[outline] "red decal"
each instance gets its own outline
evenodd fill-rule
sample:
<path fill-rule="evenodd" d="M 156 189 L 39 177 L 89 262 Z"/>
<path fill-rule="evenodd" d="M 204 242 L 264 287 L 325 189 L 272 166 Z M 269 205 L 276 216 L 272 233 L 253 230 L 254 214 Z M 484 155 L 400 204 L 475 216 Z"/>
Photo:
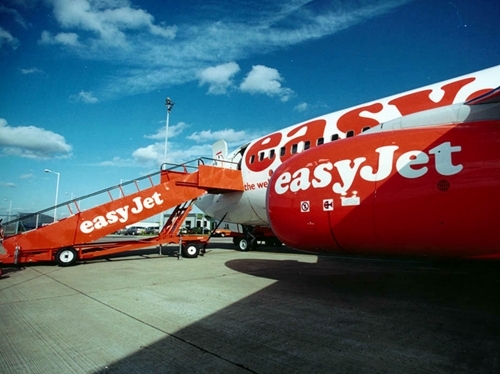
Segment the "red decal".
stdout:
<path fill-rule="evenodd" d="M 372 127 L 378 125 L 379 123 L 378 121 L 371 118 L 361 117 L 360 112 L 367 111 L 371 113 L 378 113 L 383 110 L 383 105 L 379 103 L 373 104 L 358 108 L 345 113 L 338 119 L 337 124 L 338 129 L 343 132 L 347 132 L 353 129 L 355 134 L 359 134 L 364 127 Z"/>
<path fill-rule="evenodd" d="M 278 132 L 261 139 L 250 147 L 246 153 L 245 162 L 250 171 L 259 172 L 268 169 L 274 161 L 274 157 L 262 157 L 260 153 L 276 148 L 275 157 L 279 157 L 281 163 L 293 156 L 292 146 L 302 142 L 310 141 L 309 147 L 317 146 L 317 140 L 323 137 L 326 124 L 325 120 L 321 119 L 306 123 L 298 127 L 293 128 L 285 137 L 290 140 L 284 145 L 285 151 L 282 157 L 278 148 L 282 140 L 282 135 Z M 430 97 L 432 90 L 428 89 L 414 92 L 394 99 L 387 103 L 395 106 L 403 116 L 425 110 L 451 105 L 455 100 L 458 92 L 469 83 L 473 82 L 477 78 L 471 77 L 452 82 L 442 86 L 444 94 L 440 101 L 434 102 Z M 343 114 L 337 121 L 337 128 L 345 133 L 353 129 L 354 134 L 360 134 L 364 128 L 377 126 L 379 122 L 375 119 L 361 116 L 362 111 L 374 114 L 382 112 L 385 106 L 381 103 L 373 103 L 362 107 L 358 107 Z M 490 90 L 480 90 L 469 95 L 468 100 L 481 95 Z M 305 130 L 305 134 L 297 136 L 298 132 Z M 331 139 L 324 139 L 325 144 Z"/>
<path fill-rule="evenodd" d="M 443 98 L 437 103 L 431 100 L 429 96 L 432 90 L 425 90 L 409 94 L 392 100 L 389 104 L 395 105 L 398 109 L 402 116 L 414 113 L 419 111 L 431 109 L 448 105 L 451 105 L 455 99 L 458 91 L 466 85 L 474 81 L 476 78 L 468 78 L 460 80 L 445 85 L 441 88 L 445 91 Z"/>
<path fill-rule="evenodd" d="M 267 189 L 269 182 L 267 179 L 266 181 L 262 181 L 255 183 L 245 183 L 244 187 L 245 191 L 250 191 L 258 189 Z"/>
<path fill-rule="evenodd" d="M 259 161 L 259 153 L 263 151 L 277 147 L 280 143 L 282 137 L 281 133 L 278 132 L 265 137 L 260 140 L 251 146 L 246 153 L 245 162 L 247 166 L 250 171 L 257 172 L 262 171 L 266 169 L 271 165 L 274 160 L 275 159 L 265 158 L 261 161 Z"/>
<path fill-rule="evenodd" d="M 291 149 L 293 144 L 297 144 L 302 141 L 311 141 L 310 147 L 314 147 L 318 139 L 323 137 L 324 131 L 326 125 L 326 121 L 322 119 L 319 120 L 309 122 L 293 129 L 287 134 L 287 138 L 291 138 L 285 145 L 286 152 L 284 156 L 280 158 L 282 162 L 283 162 L 292 156 Z M 306 129 L 305 134 L 301 136 L 292 137 L 304 128 Z"/>
<path fill-rule="evenodd" d="M 309 122 L 294 128 L 285 136 L 290 139 L 285 145 L 285 155 L 281 157 L 277 148 L 276 150 L 275 157 L 280 157 L 281 161 L 284 161 L 292 156 L 291 149 L 293 144 L 297 144 L 302 141 L 308 141 L 312 142 L 311 147 L 315 146 L 315 142 L 320 138 L 323 137 L 326 121 L 322 119 Z M 278 132 L 265 137 L 251 146 L 246 153 L 245 162 L 249 170 L 255 172 L 259 172 L 267 169 L 274 162 L 274 158 L 265 157 L 261 159 L 260 153 L 279 146 L 283 136 Z M 297 133 L 304 129 L 305 129 L 305 133 L 301 136 L 297 136 Z"/>
<path fill-rule="evenodd" d="M 467 97 L 466 101 L 469 101 L 476 98 L 480 97 L 480 96 L 485 94 L 491 91 L 493 89 L 484 89 L 477 91 L 471 94 Z"/>

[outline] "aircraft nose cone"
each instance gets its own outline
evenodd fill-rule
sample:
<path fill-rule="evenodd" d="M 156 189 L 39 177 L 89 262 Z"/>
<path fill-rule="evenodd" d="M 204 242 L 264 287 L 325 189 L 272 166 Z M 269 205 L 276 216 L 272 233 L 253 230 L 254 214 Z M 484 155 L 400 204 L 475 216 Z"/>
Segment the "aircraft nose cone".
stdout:
<path fill-rule="evenodd" d="M 297 156 L 287 161 L 275 170 L 271 179 L 267 193 L 268 220 L 275 235 L 288 246 L 305 251 L 320 252 L 337 247 L 331 233 L 328 216 L 329 210 L 324 210 L 324 200 L 332 196 L 322 197 L 324 193 L 313 188 L 304 188 L 309 182 L 306 170 L 302 165 L 310 164 L 308 152 Z M 298 188 L 302 182 L 302 188 Z"/>

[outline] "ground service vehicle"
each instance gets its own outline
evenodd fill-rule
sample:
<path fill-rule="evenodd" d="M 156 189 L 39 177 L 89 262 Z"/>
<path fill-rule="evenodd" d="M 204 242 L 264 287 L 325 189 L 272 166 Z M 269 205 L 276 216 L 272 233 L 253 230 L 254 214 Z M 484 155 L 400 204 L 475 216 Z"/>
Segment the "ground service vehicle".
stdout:
<path fill-rule="evenodd" d="M 197 257 L 204 248 L 209 237 L 193 235 L 180 235 L 179 231 L 182 223 L 191 209 L 196 198 L 210 191 L 219 193 L 241 191 L 243 187 L 240 171 L 231 169 L 205 165 L 203 159 L 198 159 L 195 167 L 188 165 L 193 162 L 180 165 L 164 164 L 159 172 L 151 174 L 128 183 L 136 187 L 133 193 L 126 194 L 122 184 L 79 198 L 60 204 L 56 207 L 67 207 L 70 213 L 68 217 L 35 229 L 4 238 L 2 244 L 6 253 L 0 256 L 0 265 L 33 263 L 43 261 L 54 261 L 63 266 L 71 265 L 78 261 L 143 248 L 158 246 L 169 244 L 179 244 L 183 257 Z M 127 226 L 176 207 L 158 235 L 154 237 L 126 241 L 95 242 L 102 238 Z M 106 197 L 107 202 L 86 210 L 80 210 L 80 201 L 97 195 Z M 146 188 L 140 189 L 140 182 L 146 184 Z M 39 213 L 46 212 L 54 208 L 50 208 Z"/>

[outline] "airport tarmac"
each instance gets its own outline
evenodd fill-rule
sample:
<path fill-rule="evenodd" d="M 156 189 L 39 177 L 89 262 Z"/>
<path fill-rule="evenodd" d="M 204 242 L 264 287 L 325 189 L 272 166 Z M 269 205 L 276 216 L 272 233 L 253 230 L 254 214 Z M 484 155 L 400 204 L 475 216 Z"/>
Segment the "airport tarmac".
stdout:
<path fill-rule="evenodd" d="M 172 253 L 175 247 L 168 247 L 167 255 L 161 256 L 153 249 L 110 259 L 96 260 L 65 268 L 52 265 L 38 265 L 6 270 L 0 281 L 0 373 L 401 373 L 500 373 L 500 267 L 497 263 L 412 261 L 340 257 L 319 257 L 282 248 L 242 252 L 233 250 L 229 239 L 213 239 L 206 254 L 196 259 L 177 259 Z"/>

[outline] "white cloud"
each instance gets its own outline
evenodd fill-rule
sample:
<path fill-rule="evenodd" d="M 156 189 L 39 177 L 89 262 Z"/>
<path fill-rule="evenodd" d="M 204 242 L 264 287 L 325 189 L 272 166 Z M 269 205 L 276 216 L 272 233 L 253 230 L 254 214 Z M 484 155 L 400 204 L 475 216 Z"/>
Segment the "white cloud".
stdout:
<path fill-rule="evenodd" d="M 199 132 L 195 132 L 188 136 L 187 135 L 187 139 L 192 140 L 198 143 L 209 142 L 214 142 L 223 139 L 230 143 L 239 142 L 241 143 L 249 139 L 253 139 L 253 135 L 251 135 L 246 132 L 242 130 L 236 131 L 233 129 L 225 129 L 223 130 L 214 131 L 208 130 L 204 130 Z"/>
<path fill-rule="evenodd" d="M 128 167 L 135 166 L 134 164 L 134 160 L 130 159 L 124 159 L 120 157 L 114 157 L 112 160 L 104 161 L 97 164 L 97 166 L 112 167 Z"/>
<path fill-rule="evenodd" d="M 169 123 L 168 136 L 169 139 L 177 136 L 184 131 L 184 129 L 188 128 L 189 126 L 184 122 L 180 122 L 172 126 Z M 145 135 L 144 134 L 144 138 L 158 140 L 164 140 L 165 138 L 166 127 L 166 123 L 165 125 L 159 128 L 155 134 Z"/>
<path fill-rule="evenodd" d="M 92 104 L 97 103 L 99 100 L 94 96 L 92 92 L 88 92 L 81 90 L 78 94 L 74 95 L 71 95 L 70 98 L 71 100 L 85 103 Z"/>
<path fill-rule="evenodd" d="M 279 73 L 278 70 L 261 65 L 254 65 L 240 86 L 241 91 L 256 94 L 265 94 L 271 96 L 276 96 L 280 97 L 281 101 L 286 102 L 294 92 L 290 89 L 282 86 L 281 82 L 283 79 Z"/>
<path fill-rule="evenodd" d="M 232 79 L 234 75 L 240 71 L 239 65 L 235 62 L 231 62 L 219 65 L 207 68 L 199 72 L 200 85 L 208 84 L 209 88 L 208 93 L 213 94 L 224 94 L 228 91 L 226 90 L 233 85 Z"/>
<path fill-rule="evenodd" d="M 23 75 L 36 74 L 43 74 L 45 73 L 41 70 L 37 68 L 28 68 L 26 69 L 20 68 L 20 70 Z"/>
<path fill-rule="evenodd" d="M 211 157 L 211 146 L 207 144 L 205 145 L 197 145 L 187 148 L 183 145 L 179 147 L 177 143 L 169 142 L 167 152 L 167 162 L 178 164 L 194 160 L 200 157 Z M 139 148 L 133 152 L 132 157 L 137 163 L 147 167 L 158 166 L 164 162 L 164 143 L 158 142 L 147 146 Z"/>
<path fill-rule="evenodd" d="M 176 29 L 172 27 L 159 26 L 154 24 L 154 17 L 146 11 L 141 9 L 131 8 L 129 1 L 123 1 L 103 0 L 99 1 L 77 0 L 68 1 L 66 0 L 48 0 L 53 6 L 55 18 L 63 28 L 76 28 L 92 32 L 99 37 L 93 40 L 108 46 L 119 47 L 123 47 L 127 46 L 127 42 L 126 31 L 133 30 L 146 30 L 151 34 L 166 39 L 171 39 L 175 37 Z"/>
<path fill-rule="evenodd" d="M 181 163 L 195 160 L 201 157 L 211 157 L 212 153 L 211 145 L 207 144 L 199 145 L 194 145 L 186 148 L 184 144 L 179 146 L 176 144 L 172 144 L 172 147 L 169 142 L 169 150 L 167 154 L 167 159 L 169 163 L 174 163 L 178 164 Z M 191 166 L 196 166 L 195 164 L 191 164 Z"/>
<path fill-rule="evenodd" d="M 67 143 L 64 137 L 51 131 L 33 126 L 24 126 L 10 127 L 5 119 L 0 118 L 0 145 L 2 154 L 37 159 L 46 159 L 56 157 L 69 157 L 73 147 Z"/>
<path fill-rule="evenodd" d="M 294 110 L 299 112 L 303 112 L 308 108 L 308 104 L 305 102 L 303 102 L 299 104 L 294 107 Z"/>
<path fill-rule="evenodd" d="M 249 133 L 245 131 L 236 131 L 232 129 L 228 129 L 217 131 L 206 130 L 199 132 L 195 132 L 185 138 L 198 143 L 187 147 L 185 141 L 177 142 L 170 139 L 178 135 L 190 125 L 180 122 L 173 126 L 169 127 L 169 140 L 167 147 L 167 162 L 177 164 L 195 160 L 201 157 L 212 158 L 212 143 L 218 140 L 223 139 L 227 141 L 232 147 L 241 145 L 244 142 L 261 136 L 264 133 Z M 143 136 L 149 139 L 162 140 L 136 149 L 132 154 L 132 160 L 128 160 L 125 166 L 138 165 L 145 167 L 157 167 L 164 162 L 165 145 L 164 140 L 165 132 L 165 128 L 161 128 L 154 134 Z M 124 166 L 125 163 L 123 159 L 117 157 L 112 160 L 98 164 L 101 166 Z M 170 133 L 171 128 L 174 133 Z"/>
<path fill-rule="evenodd" d="M 159 163 L 164 154 L 164 144 L 160 143 L 155 143 L 144 147 L 139 148 L 132 153 L 132 157 L 140 163 L 146 163 L 150 161 L 154 161 L 155 163 Z"/>
<path fill-rule="evenodd" d="M 225 66 L 227 61 L 233 61 L 290 47 L 306 41 L 332 34 L 366 20 L 388 12 L 410 0 L 403 0 L 360 2 L 343 2 L 342 6 L 326 5 L 314 8 L 314 3 L 309 1 L 279 2 L 262 2 L 258 10 L 244 2 L 230 9 L 223 8 L 216 2 L 207 2 L 199 13 L 193 14 L 193 23 L 174 26 L 166 26 L 156 22 L 148 11 L 131 6 L 129 1 L 107 0 L 92 1 L 82 0 L 47 0 L 52 7 L 55 19 L 64 33 L 78 33 L 78 38 L 57 40 L 51 33 L 47 34 L 47 41 L 62 43 L 83 58 L 110 62 L 118 68 L 113 69 L 113 77 L 103 81 L 98 97 L 112 97 L 147 92 L 196 80 L 209 86 L 209 93 L 222 93 L 231 86 L 231 69 L 236 67 L 232 64 L 218 71 L 204 70 L 208 66 Z M 286 101 L 292 93 L 290 89 L 275 87 L 281 100 Z M 254 91 L 272 95 L 272 86 L 263 91 Z M 284 82 L 276 79 L 279 86 Z M 200 77 L 200 70 L 206 73 Z M 68 44 L 78 42 L 78 46 Z"/>
<path fill-rule="evenodd" d="M 197 143 L 193 145 L 187 145 L 185 140 L 177 141 L 171 141 L 171 139 L 176 137 L 190 126 L 183 122 L 180 122 L 175 125 L 169 127 L 169 139 L 167 147 L 167 162 L 177 164 L 195 160 L 201 157 L 212 158 L 212 143 L 218 140 L 223 139 L 227 141 L 231 147 L 238 146 L 247 141 L 263 135 L 263 133 L 251 133 L 244 131 L 236 131 L 232 129 L 227 129 L 216 131 L 206 130 L 193 133 L 185 138 Z M 118 157 L 99 163 L 98 166 L 139 166 L 151 168 L 156 168 L 164 162 L 165 146 L 165 128 L 162 126 L 156 133 L 145 135 L 144 138 L 158 140 L 157 142 L 138 148 L 132 153 L 131 158 L 126 160 Z"/>
<path fill-rule="evenodd" d="M 0 187 L 7 187 L 12 188 L 16 187 L 16 184 L 11 182 L 6 182 L 0 181 Z"/>
<path fill-rule="evenodd" d="M 78 35 L 75 33 L 66 33 L 62 32 L 54 35 L 47 31 L 43 31 L 40 38 L 39 43 L 42 44 L 58 44 L 66 46 L 71 46 L 76 47 L 80 46 L 78 39 Z"/>
<path fill-rule="evenodd" d="M 28 27 L 27 23 L 18 11 L 14 9 L 5 7 L 5 6 L 0 4 L 0 13 L 4 13 L 12 15 L 16 23 L 23 27 L 25 29 L 29 28 Z"/>
<path fill-rule="evenodd" d="M 11 48 L 15 49 L 20 45 L 19 40 L 15 37 L 8 31 L 1 27 L 0 28 L 0 49 L 2 49 L 3 45 L 10 45 Z M 0 14 L 4 13 L 13 17 L 15 22 L 20 25 L 25 29 L 27 29 L 27 24 L 23 18 L 17 10 L 7 7 L 0 3 Z M 2 14 L 2 19 L 5 18 Z"/>
<path fill-rule="evenodd" d="M 19 44 L 19 40 L 11 35 L 12 34 L 1 27 L 0 28 L 0 49 L 2 48 L 4 44 L 6 44 L 10 45 L 13 49 L 17 48 Z"/>

